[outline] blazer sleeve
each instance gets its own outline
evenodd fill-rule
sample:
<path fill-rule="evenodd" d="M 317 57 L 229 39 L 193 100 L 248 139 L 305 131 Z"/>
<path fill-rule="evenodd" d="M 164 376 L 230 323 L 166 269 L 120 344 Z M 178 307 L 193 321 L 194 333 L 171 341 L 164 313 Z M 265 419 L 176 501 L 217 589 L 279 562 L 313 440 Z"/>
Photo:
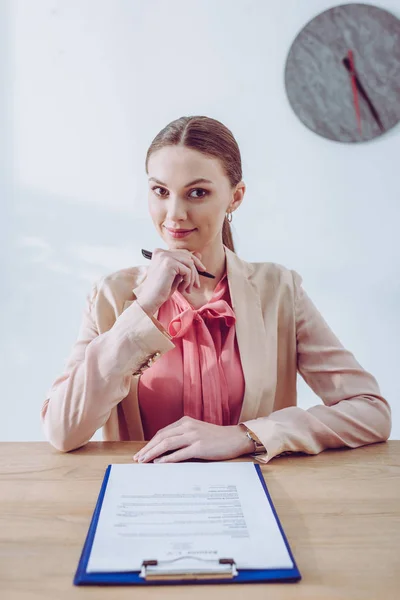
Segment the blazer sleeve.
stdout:
<path fill-rule="evenodd" d="M 47 440 L 58 450 L 66 452 L 77 448 L 87 443 L 96 431 L 106 423 L 112 410 L 129 392 L 132 375 L 148 366 L 155 360 L 174 347 L 168 335 L 159 323 L 145 312 L 136 300 L 117 318 L 109 330 L 100 334 L 96 323 L 95 308 L 100 286 L 96 283 L 88 296 L 77 340 L 74 345 L 63 374 L 56 379 L 49 391 L 41 411 L 41 419 Z"/>
<path fill-rule="evenodd" d="M 387 440 L 391 430 L 391 411 L 388 403 L 381 394 L 375 378 L 361 367 L 351 352 L 347 351 L 332 331 L 302 287 L 302 277 L 295 271 L 291 270 L 294 282 L 294 294 L 297 347 L 297 369 L 305 381 L 324 403 L 305 410 L 298 407 L 290 407 L 278 410 L 267 417 L 246 421 L 245 425 L 255 432 L 265 446 L 267 453 L 256 457 L 262 462 L 267 462 L 273 457 L 285 452 L 303 452 L 309 454 L 317 454 L 326 449 L 344 447 L 354 448 L 364 445 Z"/>

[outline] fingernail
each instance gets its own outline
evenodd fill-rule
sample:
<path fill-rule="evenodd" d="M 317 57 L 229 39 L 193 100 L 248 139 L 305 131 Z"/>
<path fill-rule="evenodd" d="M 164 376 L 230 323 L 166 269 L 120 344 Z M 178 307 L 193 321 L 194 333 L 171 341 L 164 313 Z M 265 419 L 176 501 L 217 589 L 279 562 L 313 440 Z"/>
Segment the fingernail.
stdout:
<path fill-rule="evenodd" d="M 144 455 L 139 457 L 138 460 L 139 462 L 143 462 L 147 457 L 147 454 Z"/>

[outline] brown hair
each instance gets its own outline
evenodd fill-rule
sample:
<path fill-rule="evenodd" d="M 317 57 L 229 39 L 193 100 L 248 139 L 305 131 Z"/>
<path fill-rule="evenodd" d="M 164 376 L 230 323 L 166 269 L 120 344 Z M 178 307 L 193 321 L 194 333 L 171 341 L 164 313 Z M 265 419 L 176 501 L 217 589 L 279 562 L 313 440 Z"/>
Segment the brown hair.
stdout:
<path fill-rule="evenodd" d="M 242 179 L 242 168 L 240 151 L 237 143 L 231 131 L 219 121 L 205 116 L 185 116 L 171 122 L 159 132 L 152 142 L 147 152 L 145 165 L 146 173 L 148 173 L 148 162 L 152 153 L 164 147 L 176 145 L 182 146 L 196 150 L 206 155 L 219 158 L 232 187 L 236 186 Z M 231 229 L 227 219 L 225 217 L 222 230 L 222 240 L 224 245 L 235 252 Z"/>

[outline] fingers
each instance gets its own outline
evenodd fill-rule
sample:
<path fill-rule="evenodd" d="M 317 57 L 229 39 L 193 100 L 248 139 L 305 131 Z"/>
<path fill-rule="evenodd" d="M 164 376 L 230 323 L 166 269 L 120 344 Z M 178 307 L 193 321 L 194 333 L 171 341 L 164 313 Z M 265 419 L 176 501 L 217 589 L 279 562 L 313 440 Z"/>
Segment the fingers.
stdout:
<path fill-rule="evenodd" d="M 179 283 L 175 282 L 173 288 L 179 288 L 180 292 L 192 293 L 194 287 L 200 288 L 200 278 L 197 270 L 201 271 L 205 271 L 206 267 L 199 258 L 200 253 L 193 253 L 186 249 L 178 250 L 165 250 L 156 248 L 153 252 L 153 259 L 155 255 L 158 260 L 162 260 L 168 261 L 169 264 L 175 266 L 178 270 L 179 275 L 183 278 Z"/>
<path fill-rule="evenodd" d="M 200 287 L 196 283 L 199 282 L 199 276 L 197 272 L 196 267 L 193 261 L 191 261 L 191 274 L 192 274 L 190 286 L 186 289 L 187 293 L 192 293 L 193 289 L 194 286 Z"/>
<path fill-rule="evenodd" d="M 173 463 L 191 459 L 196 457 L 195 449 L 193 445 L 189 445 L 184 448 L 182 448 L 166 456 L 163 456 L 154 460 L 155 463 Z"/>
<path fill-rule="evenodd" d="M 183 416 L 182 418 L 174 422 L 159 430 L 151 440 L 139 451 L 133 456 L 134 460 L 138 461 L 153 448 L 162 441 L 172 436 L 183 435 L 183 433 L 188 432 L 188 428 L 190 431 L 192 422 L 197 421 L 187 416 Z"/>
<path fill-rule="evenodd" d="M 172 256 L 182 263 L 184 265 L 191 269 L 191 277 L 189 282 L 185 277 L 185 284 L 180 286 L 180 291 L 186 291 L 187 293 L 191 293 L 194 287 L 200 288 L 200 278 L 197 269 L 201 271 L 205 271 L 206 267 L 195 253 L 192 253 L 187 250 L 181 250 L 179 251 L 170 251 Z M 179 252 L 178 256 L 174 255 Z"/>
<path fill-rule="evenodd" d="M 206 271 L 207 270 L 205 266 L 199 258 L 194 254 L 192 254 L 192 257 L 197 267 L 202 271 Z"/>
<path fill-rule="evenodd" d="M 189 266 L 189 263 L 185 259 L 189 258 L 194 262 L 196 267 L 201 271 L 206 271 L 207 269 L 201 260 L 202 255 L 198 252 L 191 252 L 185 249 L 179 250 L 167 250 L 159 248 L 155 248 L 153 251 L 152 261 L 157 255 L 157 259 L 159 256 L 166 258 L 169 256 L 171 256 L 180 261 L 183 262 Z"/>
<path fill-rule="evenodd" d="M 204 264 L 194 255 L 192 255 L 193 259 L 194 259 L 195 267 L 196 283 L 198 288 L 199 288 L 201 287 L 200 282 L 200 278 L 197 269 L 200 271 L 206 271 L 206 268 Z"/>
<path fill-rule="evenodd" d="M 179 274 L 183 276 L 183 280 L 178 286 L 180 291 L 186 291 L 186 293 L 191 293 L 194 286 L 200 287 L 200 281 L 196 266 L 194 262 L 191 258 L 191 256 L 185 257 L 179 260 Z"/>
<path fill-rule="evenodd" d="M 191 287 L 193 275 L 192 269 L 190 263 L 186 264 L 182 261 L 178 261 L 178 273 L 177 275 L 179 283 L 178 282 L 177 287 L 181 292 L 187 290 Z M 182 279 L 179 281 L 179 277 Z"/>
<path fill-rule="evenodd" d="M 143 463 L 151 462 L 154 459 L 170 451 L 186 447 L 189 443 L 187 435 L 175 435 L 162 440 L 157 443 L 152 447 L 146 451 L 144 455 L 139 455 L 138 462 Z"/>
<path fill-rule="evenodd" d="M 197 256 L 193 253 L 190 254 L 193 262 L 193 286 L 200 288 L 200 278 L 198 273 L 198 269 L 200 271 L 206 271 L 206 267 L 205 266 Z"/>
<path fill-rule="evenodd" d="M 181 426 L 182 424 L 180 420 L 173 423 L 158 431 L 154 437 L 138 452 L 132 457 L 139 462 L 141 458 L 142 458 L 156 446 L 163 441 L 172 436 L 182 435 L 184 431 L 182 430 Z"/>

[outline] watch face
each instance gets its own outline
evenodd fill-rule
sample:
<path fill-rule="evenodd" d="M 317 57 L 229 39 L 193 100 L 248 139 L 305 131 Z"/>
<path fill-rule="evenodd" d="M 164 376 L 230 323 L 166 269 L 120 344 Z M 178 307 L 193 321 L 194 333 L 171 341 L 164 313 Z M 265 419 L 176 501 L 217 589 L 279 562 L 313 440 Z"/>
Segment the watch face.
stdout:
<path fill-rule="evenodd" d="M 329 139 L 342 142 L 355 142 L 366 141 L 381 135 L 399 122 L 400 118 L 400 20 L 385 10 L 367 4 L 345 4 L 325 11 L 310 21 L 301 31 L 293 42 L 287 58 L 285 72 L 285 83 L 288 99 L 294 111 L 303 123 L 314 132 Z"/>

